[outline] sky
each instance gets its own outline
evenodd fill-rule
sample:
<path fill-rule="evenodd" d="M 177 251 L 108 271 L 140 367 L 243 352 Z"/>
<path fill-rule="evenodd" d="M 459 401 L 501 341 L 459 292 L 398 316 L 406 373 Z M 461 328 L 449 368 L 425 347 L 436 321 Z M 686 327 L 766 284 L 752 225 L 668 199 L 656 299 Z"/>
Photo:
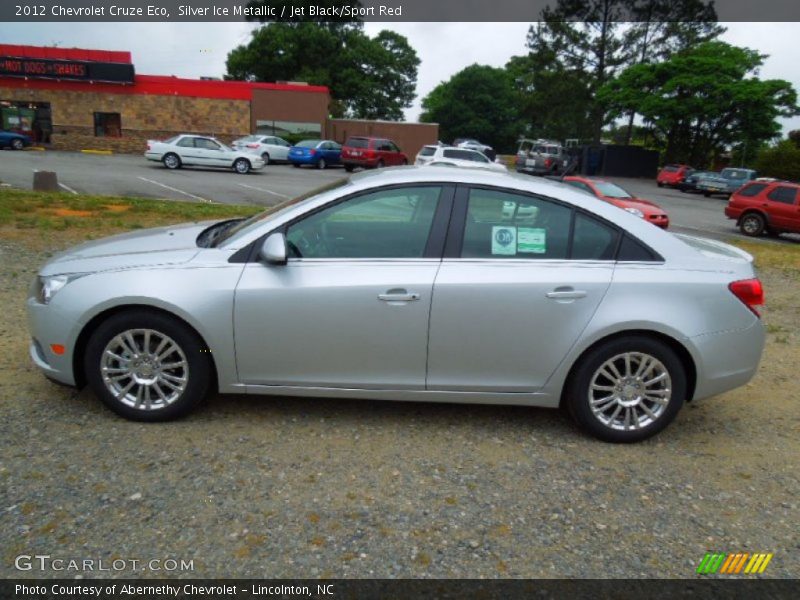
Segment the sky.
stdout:
<path fill-rule="evenodd" d="M 170 75 L 192 78 L 224 75 L 227 53 L 237 45 L 248 43 L 254 23 L 73 23 L 68 25 L 56 23 L 0 23 L 0 43 L 90 48 L 95 49 L 131 51 L 136 71 L 141 74 Z M 514 55 L 524 54 L 528 23 L 366 23 L 365 32 L 372 36 L 387 28 L 406 36 L 420 58 L 415 103 L 405 112 L 406 120 L 416 121 L 421 111 L 421 99 L 437 85 L 465 67 L 475 63 L 501 67 Z M 777 78 L 789 81 L 800 92 L 800 62 L 796 57 L 796 41 L 800 36 L 800 23 L 724 23 L 728 30 L 721 38 L 728 43 L 751 48 L 769 56 L 758 74 L 763 79 Z M 785 132 L 800 128 L 800 116 L 781 120 Z"/>

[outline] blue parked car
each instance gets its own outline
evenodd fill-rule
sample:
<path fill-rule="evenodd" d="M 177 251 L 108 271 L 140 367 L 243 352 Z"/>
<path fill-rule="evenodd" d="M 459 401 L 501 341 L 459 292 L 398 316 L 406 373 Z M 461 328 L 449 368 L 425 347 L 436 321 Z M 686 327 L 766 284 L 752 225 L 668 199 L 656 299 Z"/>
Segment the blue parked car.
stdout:
<path fill-rule="evenodd" d="M 341 145 L 331 140 L 310 139 L 304 140 L 291 147 L 288 154 L 288 161 L 298 168 L 303 165 L 309 165 L 314 166 L 319 169 L 324 169 L 330 165 L 340 164 L 341 149 Z"/>
<path fill-rule="evenodd" d="M 10 148 L 13 150 L 21 150 L 25 147 L 33 145 L 31 138 L 25 135 L 14 132 L 4 130 L 0 130 L 0 149 L 5 148 Z"/>

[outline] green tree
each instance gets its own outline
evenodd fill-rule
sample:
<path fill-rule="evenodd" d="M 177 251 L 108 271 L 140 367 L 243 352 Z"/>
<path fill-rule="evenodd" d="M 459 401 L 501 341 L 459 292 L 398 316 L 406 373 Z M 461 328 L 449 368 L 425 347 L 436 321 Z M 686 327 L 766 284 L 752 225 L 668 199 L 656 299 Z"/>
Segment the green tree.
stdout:
<path fill-rule="evenodd" d="M 473 137 L 492 146 L 497 152 L 509 152 L 513 150 L 519 134 L 521 123 L 517 105 L 519 98 L 510 75 L 505 69 L 473 64 L 452 76 L 449 80 L 438 85 L 422 101 L 423 112 L 420 118 L 421 122 L 435 122 L 440 125 L 440 138 L 450 141 L 457 137 Z"/>
<path fill-rule="evenodd" d="M 708 164 L 714 154 L 740 144 L 753 148 L 781 133 L 777 117 L 799 114 L 796 92 L 788 82 L 781 80 L 761 80 L 753 75 L 765 58 L 754 50 L 736 47 L 719 41 L 711 41 L 677 54 L 664 62 L 634 65 L 598 92 L 598 99 L 611 109 L 613 115 L 620 115 L 635 111 L 652 125 L 654 134 L 665 147 L 665 160 L 669 162 L 680 161 L 698 165 Z"/>
<path fill-rule="evenodd" d="M 758 155 L 754 167 L 761 176 L 773 177 L 781 179 L 796 181 L 800 180 L 800 149 L 792 139 L 787 139 L 780 142 L 774 146 L 763 149 Z"/>
<path fill-rule="evenodd" d="M 372 39 L 364 33 L 360 23 L 337 23 L 321 24 L 309 22 L 294 23 L 271 23 L 254 31 L 250 42 L 231 51 L 228 56 L 226 78 L 259 81 L 302 80 L 312 84 L 329 86 L 332 98 L 331 113 L 337 116 L 376 119 L 398 120 L 403 117 L 403 109 L 410 107 L 414 99 L 419 58 L 404 36 L 394 32 L 382 31 Z"/>

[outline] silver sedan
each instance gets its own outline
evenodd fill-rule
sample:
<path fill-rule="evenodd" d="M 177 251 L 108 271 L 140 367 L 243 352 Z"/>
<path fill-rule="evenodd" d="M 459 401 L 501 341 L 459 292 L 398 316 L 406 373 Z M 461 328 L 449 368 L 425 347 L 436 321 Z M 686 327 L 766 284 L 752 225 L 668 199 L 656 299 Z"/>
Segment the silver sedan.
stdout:
<path fill-rule="evenodd" d="M 605 441 L 628 442 L 646 439 L 670 423 L 685 402 L 712 396 L 745 384 L 756 371 L 766 337 L 757 309 L 764 297 L 749 255 L 727 244 L 669 234 L 612 205 L 600 203 L 560 183 L 486 171 L 407 167 L 358 174 L 246 220 L 188 224 L 134 232 L 78 246 L 48 261 L 33 283 L 27 303 L 31 335 L 30 356 L 47 377 L 72 386 L 89 385 L 103 402 L 122 416 L 143 421 L 167 420 L 186 414 L 211 392 L 566 407 L 583 429 Z"/>

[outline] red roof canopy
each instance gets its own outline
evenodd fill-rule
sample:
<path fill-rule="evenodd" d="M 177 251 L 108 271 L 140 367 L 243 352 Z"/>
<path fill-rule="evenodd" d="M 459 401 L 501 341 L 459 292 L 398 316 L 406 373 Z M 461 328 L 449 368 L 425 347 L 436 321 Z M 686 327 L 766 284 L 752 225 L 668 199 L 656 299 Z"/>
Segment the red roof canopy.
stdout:
<path fill-rule="evenodd" d="M 112 51 L 71 48 L 49 47 L 18 45 L 0 44 L 0 55 L 4 56 L 58 60 L 90 61 L 132 64 L 130 51 Z"/>

